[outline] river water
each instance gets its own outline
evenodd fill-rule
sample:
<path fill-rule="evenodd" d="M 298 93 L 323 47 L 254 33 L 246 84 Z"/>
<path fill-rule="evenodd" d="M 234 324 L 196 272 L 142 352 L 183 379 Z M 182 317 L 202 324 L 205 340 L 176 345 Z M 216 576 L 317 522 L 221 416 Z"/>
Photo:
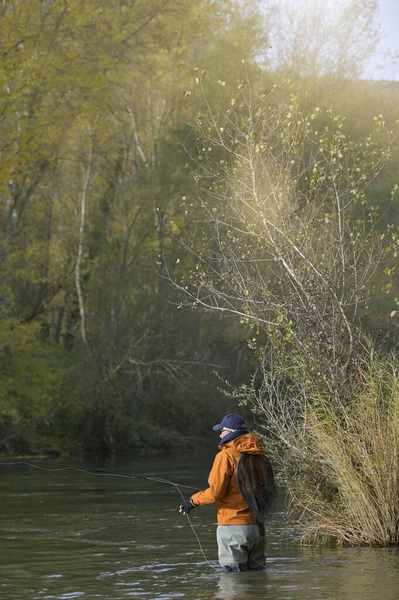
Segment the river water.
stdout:
<path fill-rule="evenodd" d="M 283 497 L 267 527 L 267 567 L 265 573 L 223 573 L 218 570 L 214 507 L 201 507 L 189 513 L 198 541 L 187 519 L 177 512 L 181 497 L 175 487 L 138 479 L 93 475 L 70 470 L 46 472 L 22 465 L 0 466 L 0 598 L 5 600 L 82 599 L 217 600 L 381 600 L 397 600 L 399 596 L 399 557 L 397 549 L 344 549 L 300 548 L 293 532 L 285 518 Z M 136 458 L 105 465 L 89 465 L 166 479 L 203 488 L 212 458 L 180 455 L 148 459 Z"/>

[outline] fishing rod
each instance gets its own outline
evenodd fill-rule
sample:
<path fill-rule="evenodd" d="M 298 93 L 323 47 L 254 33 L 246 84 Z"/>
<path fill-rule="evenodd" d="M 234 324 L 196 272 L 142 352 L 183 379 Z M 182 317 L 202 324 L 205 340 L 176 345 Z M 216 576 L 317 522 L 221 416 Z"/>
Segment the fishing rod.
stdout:
<path fill-rule="evenodd" d="M 0 466 L 17 465 L 25 465 L 45 471 L 50 472 L 52 471 L 73 470 L 94 475 L 115 476 L 126 478 L 132 478 L 145 480 L 174 486 L 176 488 L 183 488 L 198 491 L 201 489 L 183 484 L 173 482 L 163 478 L 152 477 L 106 469 L 98 468 L 85 468 L 72 465 L 65 465 L 61 464 L 53 466 L 52 463 L 44 462 L 38 462 L 14 460 L 8 461 L 1 461 Z M 43 465 L 52 465 L 51 467 L 41 466 Z"/>
<path fill-rule="evenodd" d="M 0 466 L 19 465 L 25 465 L 48 472 L 54 472 L 66 470 L 72 470 L 98 476 L 116 476 L 126 478 L 133 478 L 171 485 L 179 492 L 183 500 L 185 500 L 180 488 L 190 489 L 191 490 L 199 491 L 202 489 L 182 484 L 173 482 L 163 478 L 150 477 L 141 475 L 98 468 L 85 468 L 72 465 L 58 465 L 47 468 L 40 465 L 52 465 L 52 463 L 44 462 L 39 463 L 30 461 L 11 460 L 9 461 L 0 461 Z M 186 517 L 200 548 L 202 554 L 206 562 L 213 570 L 217 571 L 218 569 L 208 560 L 206 556 L 200 540 L 195 530 L 188 514 L 187 513 Z"/>

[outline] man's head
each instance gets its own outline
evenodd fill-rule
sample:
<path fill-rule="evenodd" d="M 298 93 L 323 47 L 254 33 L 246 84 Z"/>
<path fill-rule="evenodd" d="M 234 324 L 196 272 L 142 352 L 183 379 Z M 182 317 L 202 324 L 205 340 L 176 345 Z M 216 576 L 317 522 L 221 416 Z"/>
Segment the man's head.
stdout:
<path fill-rule="evenodd" d="M 216 424 L 212 429 L 216 431 L 220 431 L 220 436 L 222 439 L 227 435 L 231 433 L 239 432 L 239 434 L 247 433 L 248 429 L 246 424 L 244 418 L 237 414 L 228 414 L 222 419 L 221 423 Z"/>

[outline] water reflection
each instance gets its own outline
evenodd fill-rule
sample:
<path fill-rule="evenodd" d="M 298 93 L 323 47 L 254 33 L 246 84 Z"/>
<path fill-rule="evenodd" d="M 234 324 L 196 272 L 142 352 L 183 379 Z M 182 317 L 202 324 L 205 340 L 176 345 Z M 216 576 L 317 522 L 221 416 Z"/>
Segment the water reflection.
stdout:
<path fill-rule="evenodd" d="M 251 577 L 256 576 L 258 579 L 258 583 L 261 583 L 261 578 L 265 581 L 266 573 L 258 573 L 250 574 L 245 572 L 239 573 L 226 573 L 222 572 L 219 576 L 217 593 L 214 597 L 214 600 L 249 600 L 251 588 Z"/>

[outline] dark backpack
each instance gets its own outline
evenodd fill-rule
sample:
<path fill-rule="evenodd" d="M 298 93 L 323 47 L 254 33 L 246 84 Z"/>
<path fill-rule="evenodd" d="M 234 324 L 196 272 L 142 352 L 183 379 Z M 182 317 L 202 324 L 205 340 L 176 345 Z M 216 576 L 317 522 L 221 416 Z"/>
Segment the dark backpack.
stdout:
<path fill-rule="evenodd" d="M 257 454 L 243 453 L 238 462 L 236 472 L 238 488 L 246 501 L 255 520 L 260 530 L 262 537 L 265 533 L 264 521 L 274 506 L 277 495 L 277 489 L 275 484 L 273 470 L 270 461 L 265 455 Z"/>

